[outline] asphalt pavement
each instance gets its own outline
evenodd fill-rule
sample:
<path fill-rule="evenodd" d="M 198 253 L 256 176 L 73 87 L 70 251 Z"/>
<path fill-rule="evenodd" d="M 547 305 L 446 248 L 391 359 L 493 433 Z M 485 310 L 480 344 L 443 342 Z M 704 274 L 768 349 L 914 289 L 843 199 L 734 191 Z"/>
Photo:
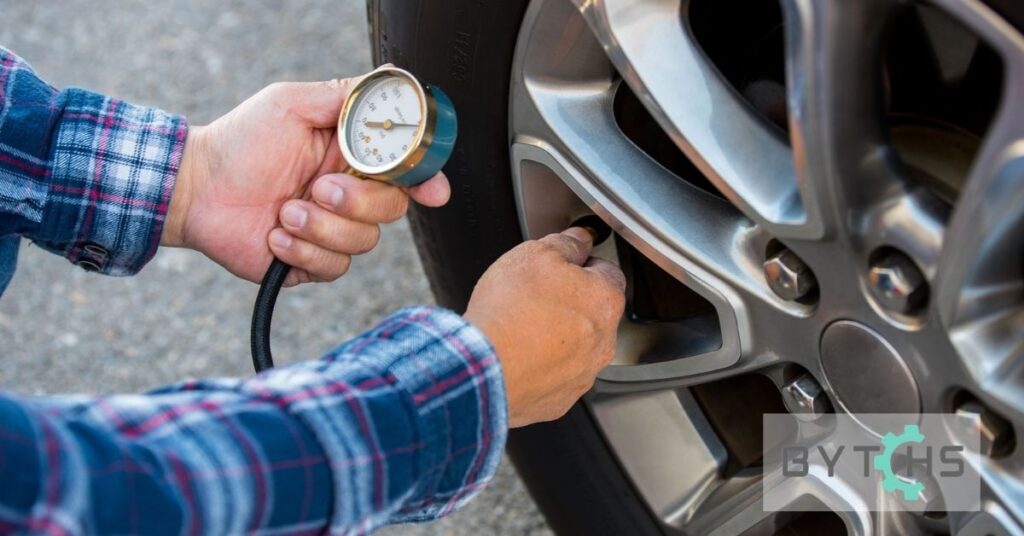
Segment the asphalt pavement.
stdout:
<path fill-rule="evenodd" d="M 363 0 L 224 1 L 178 0 L 85 0 L 42 2 L 0 0 L 0 44 L 27 59 L 46 80 L 59 87 L 75 85 L 186 115 L 193 124 L 206 124 L 270 82 L 285 80 L 320 80 L 361 73 L 371 67 Z M 188 377 L 241 376 L 249 375 L 248 328 L 256 286 L 236 279 L 198 253 L 184 250 L 162 250 L 139 276 L 121 279 L 89 274 L 36 247 L 23 243 L 18 273 L 0 303 L 0 389 L 33 395 L 63 392 L 112 393 L 141 391 Z M 338 282 L 284 291 L 275 316 L 274 347 L 280 362 L 311 358 L 368 327 L 401 306 L 433 301 L 405 221 L 385 227 L 378 249 L 355 260 L 351 272 Z M 491 485 L 468 507 L 436 523 L 389 527 L 380 534 L 399 535 L 551 534 L 507 461 Z"/>

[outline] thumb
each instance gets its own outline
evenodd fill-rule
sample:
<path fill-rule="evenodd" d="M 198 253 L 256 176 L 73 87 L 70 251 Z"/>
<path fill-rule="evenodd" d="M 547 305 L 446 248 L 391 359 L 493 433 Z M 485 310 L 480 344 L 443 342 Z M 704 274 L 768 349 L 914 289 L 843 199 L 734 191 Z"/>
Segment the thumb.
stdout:
<path fill-rule="evenodd" d="M 593 248 L 593 235 L 588 231 L 581 227 L 572 227 L 560 233 L 556 233 L 548 235 L 538 240 L 552 247 L 567 261 L 578 266 L 582 266 L 587 261 Z"/>
<path fill-rule="evenodd" d="M 358 77 L 340 78 L 327 81 L 285 84 L 289 91 L 294 92 L 289 96 L 289 104 L 293 104 L 296 112 L 312 126 L 316 128 L 332 128 L 336 126 L 345 100 L 355 84 L 368 75 L 363 75 Z M 380 66 L 377 70 L 393 66 L 390 62 Z"/>
<path fill-rule="evenodd" d="M 292 110 L 313 127 L 318 128 L 334 128 L 337 124 L 339 115 L 345 100 L 352 88 L 359 78 L 341 78 L 326 81 L 289 83 L 285 84 L 283 97 Z"/>

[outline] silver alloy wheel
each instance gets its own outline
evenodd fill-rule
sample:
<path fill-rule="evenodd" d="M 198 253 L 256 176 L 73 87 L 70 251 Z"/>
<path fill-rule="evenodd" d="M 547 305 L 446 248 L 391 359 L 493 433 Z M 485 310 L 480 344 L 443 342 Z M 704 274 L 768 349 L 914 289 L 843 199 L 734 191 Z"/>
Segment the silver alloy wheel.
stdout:
<path fill-rule="evenodd" d="M 954 205 L 946 205 L 906 174 L 880 112 L 886 100 L 880 63 L 891 22 L 909 3 L 895 0 L 783 0 L 788 138 L 766 121 L 730 84 L 697 43 L 688 14 L 692 0 L 533 0 L 523 23 L 513 69 L 510 110 L 512 166 L 522 229 L 527 238 L 544 236 L 593 211 L 625 240 L 603 246 L 600 253 L 613 258 L 626 243 L 700 296 L 713 309 L 710 317 L 667 323 L 623 321 L 615 364 L 604 371 L 587 402 L 608 442 L 649 508 L 665 525 L 690 533 L 733 534 L 777 528 L 783 522 L 760 508 L 761 480 L 757 466 L 727 472 L 729 450 L 691 391 L 693 387 L 754 373 L 769 379 L 785 394 L 789 411 L 819 413 L 822 407 L 851 412 L 963 412 L 966 425 L 999 432 L 1002 444 L 1021 444 L 1016 432 L 1024 429 L 1024 290 L 1020 260 L 1024 253 L 1024 120 L 1024 50 L 1023 36 L 978 0 L 934 0 L 933 6 L 981 38 L 1002 60 L 1001 100 Z M 983 479 L 984 511 L 923 519 L 908 513 L 867 514 L 858 497 L 829 481 L 788 491 L 793 499 L 835 506 L 849 534 L 899 533 L 929 529 L 974 534 L 1024 534 L 1024 460 L 1018 451 L 991 455 L 970 458 Z M 618 123 L 613 103 L 625 83 L 665 133 L 722 195 L 711 194 L 663 167 L 626 136 Z M 780 244 L 804 261 L 816 279 L 815 300 L 786 300 L 774 292 L 761 267 Z M 912 310 L 909 293 L 927 284 L 931 295 L 922 309 Z"/>

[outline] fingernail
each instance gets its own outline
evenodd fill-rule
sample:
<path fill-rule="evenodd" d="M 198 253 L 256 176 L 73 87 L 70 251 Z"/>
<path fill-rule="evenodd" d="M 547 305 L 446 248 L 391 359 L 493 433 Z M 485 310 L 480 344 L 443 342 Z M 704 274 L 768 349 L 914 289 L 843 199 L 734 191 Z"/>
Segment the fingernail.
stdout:
<path fill-rule="evenodd" d="M 299 205 L 289 205 L 284 210 L 282 214 L 282 221 L 287 225 L 294 228 L 302 228 L 306 222 L 308 217 L 308 211 Z"/>
<path fill-rule="evenodd" d="M 582 217 L 573 222 L 572 226 L 586 230 L 590 235 L 590 239 L 595 246 L 602 243 L 611 235 L 611 229 L 605 222 L 595 215 L 592 214 Z"/>
<path fill-rule="evenodd" d="M 569 235 L 578 240 L 584 242 L 592 242 L 597 234 L 589 228 L 583 227 L 572 227 L 563 232 L 568 235 Z"/>
<path fill-rule="evenodd" d="M 281 230 L 276 230 L 271 233 L 270 239 L 273 244 L 279 248 L 286 249 L 290 247 L 293 241 L 292 237 L 288 233 Z"/>
<path fill-rule="evenodd" d="M 344 190 L 339 186 L 329 181 L 323 181 L 317 189 L 316 194 L 318 198 L 322 203 L 326 203 L 336 207 L 340 206 L 342 200 L 344 195 Z"/>

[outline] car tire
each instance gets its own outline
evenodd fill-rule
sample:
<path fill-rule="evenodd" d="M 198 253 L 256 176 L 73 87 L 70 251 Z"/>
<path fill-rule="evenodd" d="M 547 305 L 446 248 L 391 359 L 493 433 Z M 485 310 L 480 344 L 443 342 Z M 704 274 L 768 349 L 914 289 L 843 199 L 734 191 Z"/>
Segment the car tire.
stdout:
<path fill-rule="evenodd" d="M 402 0 L 370 0 L 367 6 L 375 65 L 391 62 L 444 89 L 451 96 L 459 115 L 459 139 L 453 156 L 445 169 L 453 188 L 452 200 L 442 209 L 411 208 L 409 217 L 422 262 L 439 304 L 456 311 L 464 311 L 476 281 L 493 261 L 522 240 L 515 203 L 509 162 L 508 109 L 510 74 L 520 22 L 528 2 L 524 0 L 493 2 L 466 0 L 412 3 Z M 662 534 L 659 528 L 616 462 L 583 404 L 576 404 L 563 419 L 515 430 L 510 435 L 507 448 L 518 472 L 552 528 L 559 534 Z"/>

